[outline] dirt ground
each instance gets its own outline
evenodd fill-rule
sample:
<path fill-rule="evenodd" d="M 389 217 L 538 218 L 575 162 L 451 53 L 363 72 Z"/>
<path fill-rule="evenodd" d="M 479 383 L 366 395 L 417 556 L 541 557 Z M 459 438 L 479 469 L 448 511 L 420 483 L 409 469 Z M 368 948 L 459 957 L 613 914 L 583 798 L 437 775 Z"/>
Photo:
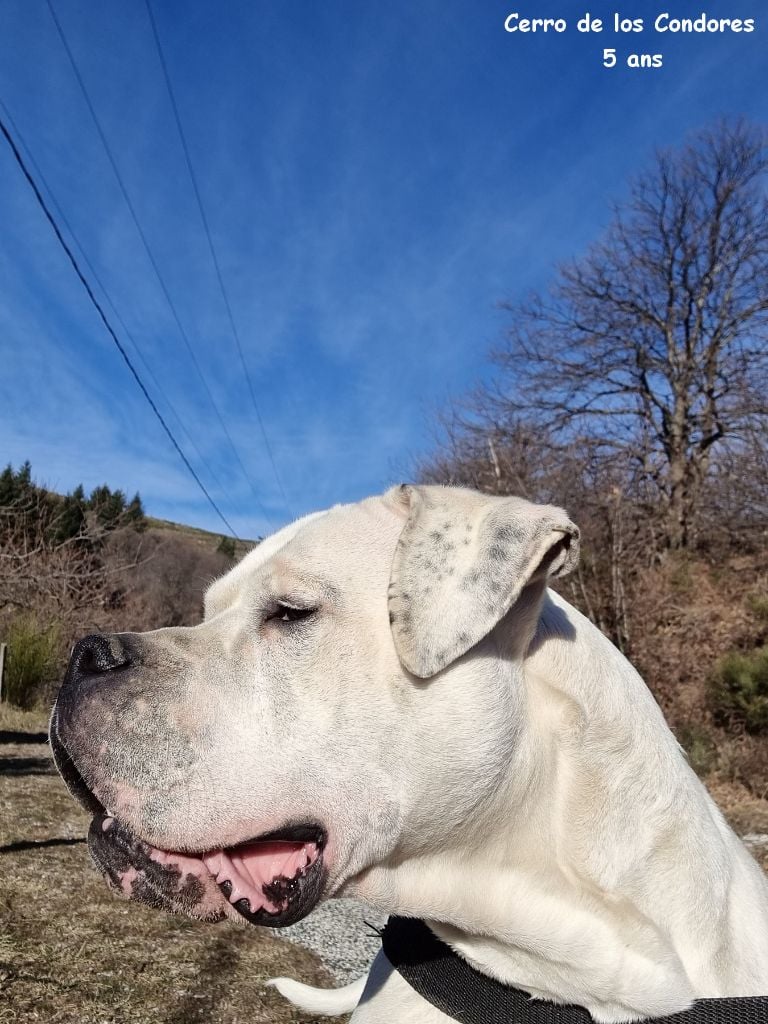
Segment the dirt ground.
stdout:
<path fill-rule="evenodd" d="M 45 740 L 46 716 L 0 707 L 0 1023 L 44 1021 L 48 1024 L 239 1024 L 307 1022 L 313 1019 L 290 1009 L 274 990 L 265 988 L 266 978 L 286 974 L 310 984 L 329 985 L 334 983 L 315 956 L 268 931 L 226 923 L 211 925 L 173 917 L 113 898 L 91 864 L 84 840 L 89 823 L 67 792 L 54 769 Z"/>

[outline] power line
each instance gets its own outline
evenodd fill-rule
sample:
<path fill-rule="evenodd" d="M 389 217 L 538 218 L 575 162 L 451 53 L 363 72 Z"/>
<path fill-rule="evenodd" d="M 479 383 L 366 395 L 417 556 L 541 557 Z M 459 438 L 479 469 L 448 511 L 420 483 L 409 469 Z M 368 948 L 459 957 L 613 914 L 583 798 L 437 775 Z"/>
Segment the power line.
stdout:
<path fill-rule="evenodd" d="M 241 459 L 233 440 L 206 380 L 165 282 L 134 207 L 99 119 L 60 22 L 52 4 L 52 0 L 46 0 L 48 8 L 92 119 L 120 189 L 149 260 L 187 351 L 237 462 L 253 493 L 259 507 L 265 518 L 270 524 L 274 525 L 248 472 Z"/>
<path fill-rule="evenodd" d="M 90 285 L 62 234 L 4 121 L 0 115 L 0 130 L 6 139 L 15 158 L 53 230 L 57 239 L 64 250 L 96 310 L 144 396 L 184 464 L 205 496 L 232 536 L 239 539 L 226 518 L 216 504 L 185 455 L 151 397 L 128 355 L 107 318 Z"/>
<path fill-rule="evenodd" d="M 0 107 L 8 123 L 25 150 L 30 164 L 47 192 L 51 202 L 64 226 L 80 251 L 83 262 L 101 290 L 125 336 L 129 339 L 140 361 L 169 408 L 176 421 L 202 463 L 218 487 L 224 494 L 234 509 L 235 503 L 203 455 L 194 439 L 189 433 L 170 399 L 155 375 L 143 354 L 138 343 L 117 309 L 107 289 L 90 260 L 83 245 L 66 216 L 41 168 L 38 164 L 27 141 L 4 102 L 0 98 Z"/>
<path fill-rule="evenodd" d="M 217 279 L 242 368 L 244 373 L 256 417 L 273 472 L 287 510 L 291 514 L 290 506 L 280 476 L 268 436 L 259 409 L 251 376 L 246 363 L 241 342 L 210 230 L 202 199 L 178 109 L 150 0 L 145 0 L 148 15 L 172 109 L 187 166 L 215 270 Z"/>

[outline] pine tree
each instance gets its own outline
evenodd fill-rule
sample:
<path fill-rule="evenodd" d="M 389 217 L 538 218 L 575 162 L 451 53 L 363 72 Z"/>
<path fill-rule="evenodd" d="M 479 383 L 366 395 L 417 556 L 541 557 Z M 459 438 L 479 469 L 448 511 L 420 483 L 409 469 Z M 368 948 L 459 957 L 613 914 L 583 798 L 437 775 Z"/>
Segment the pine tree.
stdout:
<path fill-rule="evenodd" d="M 82 485 L 78 486 L 72 493 L 67 495 L 60 501 L 59 506 L 53 518 L 53 526 L 51 532 L 51 539 L 56 543 L 61 543 L 79 536 L 82 532 L 85 522 L 85 513 L 86 501 Z"/>
<path fill-rule="evenodd" d="M 9 463 L 0 475 L 0 508 L 9 506 L 14 503 L 16 492 L 16 477 L 12 465 Z"/>
<path fill-rule="evenodd" d="M 137 492 L 128 504 L 123 515 L 123 521 L 138 531 L 143 531 L 146 527 L 146 517 L 139 493 Z"/>
<path fill-rule="evenodd" d="M 216 550 L 231 559 L 235 558 L 236 551 L 235 540 L 231 537 L 225 536 L 221 536 L 219 543 Z"/>

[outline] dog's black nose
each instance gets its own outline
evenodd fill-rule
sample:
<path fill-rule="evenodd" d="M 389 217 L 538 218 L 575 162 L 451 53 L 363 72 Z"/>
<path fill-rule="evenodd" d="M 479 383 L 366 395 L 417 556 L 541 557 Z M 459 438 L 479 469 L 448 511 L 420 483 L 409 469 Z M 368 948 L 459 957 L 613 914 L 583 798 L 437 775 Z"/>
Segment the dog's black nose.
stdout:
<path fill-rule="evenodd" d="M 93 676 L 130 666 L 132 662 L 127 646 L 119 635 L 111 635 L 93 634 L 82 639 L 74 646 L 70 660 L 68 674 L 75 677 Z"/>

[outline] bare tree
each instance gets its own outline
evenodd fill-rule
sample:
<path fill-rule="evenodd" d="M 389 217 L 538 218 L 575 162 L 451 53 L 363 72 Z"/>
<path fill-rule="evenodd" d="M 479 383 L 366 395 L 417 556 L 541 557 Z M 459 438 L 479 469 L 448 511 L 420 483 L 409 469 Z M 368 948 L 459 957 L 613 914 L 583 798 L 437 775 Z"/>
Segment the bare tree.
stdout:
<path fill-rule="evenodd" d="M 100 551 L 105 532 L 94 517 L 83 521 L 79 532 L 62 540 L 57 539 L 57 524 L 64 511 L 51 512 L 45 492 L 33 488 L 24 502 L 0 507 L 0 613 L 33 613 L 43 616 L 51 616 L 67 624 L 83 611 L 103 603 L 110 584 L 110 575 L 118 571 L 104 564 Z"/>
<path fill-rule="evenodd" d="M 514 321 L 505 342 L 493 356 L 502 371 L 493 386 L 478 394 L 474 430 L 480 425 L 487 439 L 501 436 L 522 419 L 552 445 L 575 449 L 586 444 L 607 462 L 617 457 L 636 483 L 639 499 L 660 510 L 664 542 L 673 549 L 689 546 L 696 538 L 696 516 L 705 482 L 716 464 L 721 475 L 730 458 L 743 458 L 752 438 L 768 425 L 768 206 L 764 186 L 768 157 L 765 133 L 742 122 L 722 122 L 677 151 L 659 153 L 653 167 L 634 181 L 627 204 L 616 209 L 606 236 L 581 259 L 561 269 L 550 293 L 508 307 Z"/>

